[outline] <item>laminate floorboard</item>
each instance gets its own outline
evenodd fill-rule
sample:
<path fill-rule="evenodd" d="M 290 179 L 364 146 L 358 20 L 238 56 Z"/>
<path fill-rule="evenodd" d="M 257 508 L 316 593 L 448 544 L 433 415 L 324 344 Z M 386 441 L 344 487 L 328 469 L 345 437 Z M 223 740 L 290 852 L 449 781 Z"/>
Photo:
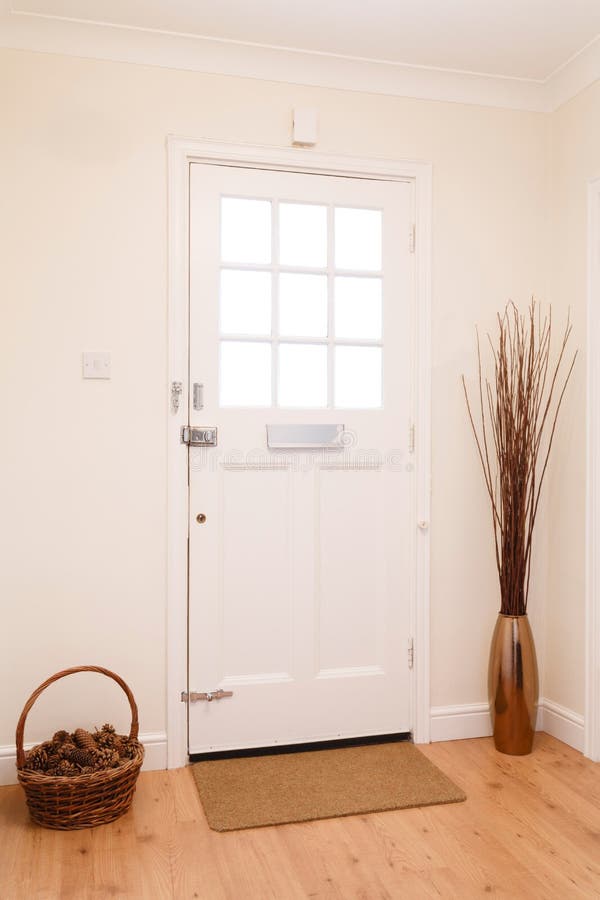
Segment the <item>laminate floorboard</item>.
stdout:
<path fill-rule="evenodd" d="M 0 788 L 0 900 L 196 900 L 385 900 L 490 897 L 547 900 L 600 898 L 600 767 L 550 736 L 539 733 L 531 756 L 509 757 L 496 753 L 490 738 L 433 744 L 419 748 L 468 794 L 465 803 L 365 815 L 218 834 L 209 829 L 189 769 L 142 773 L 131 812 L 110 825 L 82 832 L 53 832 L 31 824 L 19 786 Z"/>

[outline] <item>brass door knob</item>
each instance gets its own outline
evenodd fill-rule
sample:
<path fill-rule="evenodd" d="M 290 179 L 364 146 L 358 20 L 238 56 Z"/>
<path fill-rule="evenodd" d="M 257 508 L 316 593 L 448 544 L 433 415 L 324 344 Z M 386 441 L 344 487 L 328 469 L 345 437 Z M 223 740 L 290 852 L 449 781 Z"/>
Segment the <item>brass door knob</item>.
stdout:
<path fill-rule="evenodd" d="M 199 513 L 196 517 L 196 521 L 200 524 L 204 524 L 206 521 L 207 516 L 203 513 Z"/>

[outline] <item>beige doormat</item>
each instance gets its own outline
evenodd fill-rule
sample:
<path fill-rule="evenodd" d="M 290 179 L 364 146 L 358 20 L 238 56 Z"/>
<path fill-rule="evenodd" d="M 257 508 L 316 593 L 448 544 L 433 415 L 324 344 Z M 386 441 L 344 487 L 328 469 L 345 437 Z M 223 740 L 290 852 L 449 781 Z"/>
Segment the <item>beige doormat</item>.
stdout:
<path fill-rule="evenodd" d="M 411 743 L 403 742 L 264 756 L 203 761 L 192 764 L 192 770 L 209 825 L 214 831 L 225 831 L 365 813 L 465 801 L 465 794 Z"/>

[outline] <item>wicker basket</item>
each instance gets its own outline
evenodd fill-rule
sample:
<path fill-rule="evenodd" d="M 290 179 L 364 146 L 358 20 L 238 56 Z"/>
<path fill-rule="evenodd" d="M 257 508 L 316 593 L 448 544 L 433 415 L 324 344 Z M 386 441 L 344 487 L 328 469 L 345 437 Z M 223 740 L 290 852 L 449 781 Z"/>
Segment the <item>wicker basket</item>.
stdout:
<path fill-rule="evenodd" d="M 138 741 L 138 710 L 131 690 L 119 676 L 107 669 L 96 666 L 79 666 L 56 673 L 37 688 L 26 702 L 18 723 L 16 733 L 17 765 L 18 779 L 24 789 L 31 817 L 35 822 L 45 827 L 62 830 L 84 829 L 111 822 L 127 811 L 131 804 L 135 790 L 136 782 L 144 757 L 144 747 Z M 72 776 L 52 776 L 24 769 L 26 758 L 23 742 L 25 722 L 28 714 L 39 695 L 52 683 L 66 676 L 81 672 L 96 672 L 112 678 L 124 690 L 130 705 L 132 718 L 129 738 L 138 745 L 135 757 L 114 768 Z"/>

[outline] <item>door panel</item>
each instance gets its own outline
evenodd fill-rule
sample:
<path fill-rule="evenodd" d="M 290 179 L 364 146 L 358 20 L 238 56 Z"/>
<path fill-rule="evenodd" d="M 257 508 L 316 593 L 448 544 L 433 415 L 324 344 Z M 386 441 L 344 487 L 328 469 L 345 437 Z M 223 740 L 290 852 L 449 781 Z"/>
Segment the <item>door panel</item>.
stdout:
<path fill-rule="evenodd" d="M 326 672 L 345 671 L 349 674 L 359 672 L 369 667 L 383 668 L 382 622 L 385 612 L 385 550 L 381 532 L 383 505 L 380 469 L 364 471 L 321 469 L 318 478 L 319 501 L 317 510 L 318 518 L 319 573 L 318 580 L 319 614 L 319 676 Z"/>
<path fill-rule="evenodd" d="M 191 753 L 411 730 L 407 654 L 412 562 L 412 465 L 409 451 L 412 265 L 408 244 L 413 188 L 409 182 L 386 182 L 193 164 L 190 176 L 190 382 L 202 384 L 203 409 L 190 408 L 190 425 L 218 428 L 218 446 L 190 449 L 189 638 L 189 689 L 197 693 L 224 688 L 234 695 L 215 702 L 198 702 L 189 707 L 189 748 Z M 340 443 L 328 449 L 269 449 L 266 425 L 343 425 Z"/>
<path fill-rule="evenodd" d="M 223 672 L 226 681 L 285 673 L 291 668 L 289 652 L 292 608 L 290 584 L 291 552 L 291 530 L 289 474 L 285 470 L 257 471 L 237 469 L 224 471 L 222 504 L 223 564 L 221 576 L 223 588 L 223 617 L 221 638 L 223 642 Z M 252 544 L 248 539 L 249 522 L 252 530 Z"/>

